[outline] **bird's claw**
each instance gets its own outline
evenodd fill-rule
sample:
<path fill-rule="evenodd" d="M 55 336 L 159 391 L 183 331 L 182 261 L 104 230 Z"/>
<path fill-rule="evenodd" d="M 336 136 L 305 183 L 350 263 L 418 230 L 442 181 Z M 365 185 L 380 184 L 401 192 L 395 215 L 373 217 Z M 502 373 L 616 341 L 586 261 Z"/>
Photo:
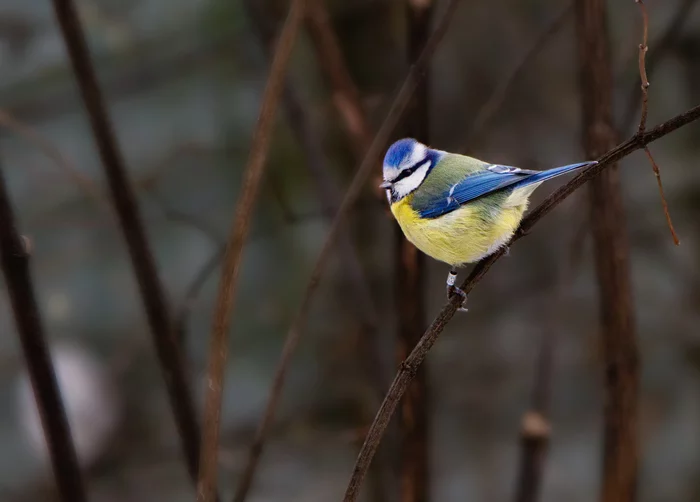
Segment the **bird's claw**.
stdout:
<path fill-rule="evenodd" d="M 452 285 L 447 287 L 447 298 L 450 302 L 453 295 L 459 295 L 462 299 L 460 305 L 456 311 L 463 312 L 468 312 L 468 310 L 465 306 L 468 298 L 467 294 L 460 288 L 456 286 Z"/>

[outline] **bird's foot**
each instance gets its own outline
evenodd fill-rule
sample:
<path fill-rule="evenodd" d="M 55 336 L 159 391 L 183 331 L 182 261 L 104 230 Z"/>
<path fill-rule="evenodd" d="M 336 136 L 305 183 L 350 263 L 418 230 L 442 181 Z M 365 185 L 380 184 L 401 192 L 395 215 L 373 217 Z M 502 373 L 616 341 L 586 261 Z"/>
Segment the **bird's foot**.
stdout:
<path fill-rule="evenodd" d="M 448 301 L 450 301 L 452 296 L 456 294 L 462 298 L 459 308 L 457 310 L 461 312 L 468 312 L 468 310 L 465 306 L 468 298 L 466 293 L 461 289 L 455 285 L 457 276 L 456 270 L 453 270 L 448 273 L 446 292 Z"/>
<path fill-rule="evenodd" d="M 505 250 L 503 255 L 506 257 L 509 257 L 510 255 L 510 246 L 506 245 L 505 247 L 504 245 Z"/>

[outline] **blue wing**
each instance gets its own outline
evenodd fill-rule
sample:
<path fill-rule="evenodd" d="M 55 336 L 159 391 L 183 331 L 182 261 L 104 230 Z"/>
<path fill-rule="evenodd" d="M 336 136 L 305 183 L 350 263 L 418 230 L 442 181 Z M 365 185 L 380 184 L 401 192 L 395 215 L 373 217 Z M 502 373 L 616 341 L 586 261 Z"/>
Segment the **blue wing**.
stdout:
<path fill-rule="evenodd" d="M 466 177 L 458 183 L 448 187 L 441 193 L 415 208 L 422 218 L 436 218 L 455 210 L 464 204 L 484 196 L 509 187 L 513 189 L 523 187 L 535 183 L 540 183 L 549 179 L 594 163 L 595 162 L 586 162 L 559 167 L 545 171 L 538 171 L 526 170 L 508 166 L 496 165 L 489 165 L 485 170 Z"/>

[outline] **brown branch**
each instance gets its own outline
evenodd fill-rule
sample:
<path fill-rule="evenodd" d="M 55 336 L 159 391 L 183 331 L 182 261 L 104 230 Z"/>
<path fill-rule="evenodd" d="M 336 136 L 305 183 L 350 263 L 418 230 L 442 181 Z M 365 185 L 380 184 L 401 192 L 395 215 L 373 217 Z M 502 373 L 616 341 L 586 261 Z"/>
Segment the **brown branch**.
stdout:
<path fill-rule="evenodd" d="M 392 132 L 397 125 L 410 100 L 413 93 L 428 63 L 445 34 L 460 0 L 451 0 L 439 25 L 428 41 L 418 61 L 413 65 L 395 99 L 382 126 L 375 137 L 352 181 L 339 208 L 311 274 L 300 308 L 287 335 L 275 373 L 268 403 L 262 419 L 254 442 L 251 448 L 251 456 L 259 456 L 263 446 L 262 439 L 271 425 L 280 399 L 288 368 L 305 326 L 313 297 L 317 289 L 323 269 L 330 256 L 335 241 L 350 210 L 359 196 L 371 171 L 375 168 Z"/>
<path fill-rule="evenodd" d="M 13 311 L 14 318 L 27 366 L 49 452 L 51 463 L 62 502 L 82 502 L 87 500 L 75 449 L 52 363 L 49 353 L 29 270 L 29 253 L 16 227 L 15 220 L 3 174 L 0 171 L 0 260 Z"/>
<path fill-rule="evenodd" d="M 557 332 L 563 324 L 561 317 L 567 292 L 581 261 L 583 244 L 588 228 L 587 221 L 582 221 L 571 240 L 569 257 L 552 292 L 551 313 L 549 317 L 549 324 L 542 333 L 537 361 L 530 407 L 523 417 L 521 429 L 521 454 L 514 501 L 519 502 L 535 502 L 538 498 L 543 476 L 544 466 L 551 430 L 551 426 L 547 417 L 551 398 L 551 385 L 557 339 Z"/>
<path fill-rule="evenodd" d="M 429 467 L 430 463 L 429 424 L 429 392 L 426 369 L 422 367 L 416 374 L 399 411 L 398 424 L 400 438 L 399 461 L 399 477 L 400 483 L 399 498 L 400 502 L 424 502 L 428 500 L 430 489 Z M 399 363 L 408 355 L 420 338 L 426 326 L 426 319 L 424 295 L 425 283 L 425 257 L 404 236 L 399 226 L 394 223 L 395 245 L 394 265 L 395 269 L 395 295 L 397 319 L 397 354 Z M 434 5 L 433 0 L 406 0 L 408 60 L 414 64 L 429 34 Z M 429 83 L 427 78 L 418 86 L 407 114 L 407 135 L 416 138 L 426 144 L 430 143 Z"/>
<path fill-rule="evenodd" d="M 253 138 L 247 166 L 245 170 L 241 191 L 224 256 L 223 269 L 216 302 L 211 336 L 208 372 L 208 384 L 206 389 L 200 472 L 197 493 L 197 502 L 210 502 L 214 500 L 218 466 L 217 457 L 224 374 L 228 348 L 227 344 L 229 327 L 236 291 L 236 283 L 240 267 L 243 248 L 248 234 L 254 205 L 265 168 L 271 133 L 278 104 L 283 90 L 286 71 L 304 12 L 305 0 L 294 0 L 291 4 L 275 50 Z"/>
<path fill-rule="evenodd" d="M 604 364 L 603 459 L 603 472 L 601 500 L 605 502 L 633 502 L 636 498 L 638 458 L 638 441 L 639 361 L 630 275 L 629 252 L 619 172 L 615 164 L 591 182 L 589 191 L 590 221 L 594 244 L 594 255 L 598 280 L 601 342 Z M 615 144 L 617 134 L 614 129 L 612 108 L 612 72 L 605 0 L 577 0 L 577 28 L 584 148 L 589 158 L 596 157 Z M 645 132 L 646 106 L 645 100 L 638 134 Z M 640 47 L 640 69 L 644 86 L 643 59 L 646 48 L 643 43 Z"/>
<path fill-rule="evenodd" d="M 668 206 L 664 193 L 660 172 L 658 165 L 653 158 L 649 148 L 645 147 L 645 152 L 651 164 L 657 183 L 665 217 L 675 245 L 678 246 L 680 243 L 679 239 L 673 225 Z"/>
<path fill-rule="evenodd" d="M 133 191 L 130 185 L 125 167 L 107 112 L 102 94 L 98 84 L 87 46 L 74 5 L 70 0 L 53 0 L 53 5 L 87 112 L 107 179 L 112 199 L 129 252 L 164 378 L 190 476 L 196 480 L 198 468 L 199 440 L 198 426 L 190 390 L 184 373 L 181 353 L 172 331 L 163 288 L 158 276 L 154 259 L 149 247 Z"/>
<path fill-rule="evenodd" d="M 345 64 L 344 59 L 337 36 L 331 24 L 324 0 L 308 0 L 306 26 L 320 65 L 332 89 L 333 95 L 333 101 L 342 119 L 349 136 L 353 139 L 353 144 L 357 155 L 361 157 L 365 155 L 372 141 L 371 129 L 365 112 L 360 100 L 360 94 Z"/>
<path fill-rule="evenodd" d="M 682 29 L 686 21 L 692 18 L 690 14 L 693 7 L 697 4 L 697 0 L 683 0 L 679 5 L 675 13 L 658 42 L 651 47 L 646 58 L 645 69 L 646 76 L 651 76 L 659 65 L 660 61 L 668 54 L 678 38 L 681 36 Z M 642 88 L 636 81 L 628 94 L 630 98 L 627 105 L 626 110 L 621 121 L 622 126 L 621 131 L 629 131 L 633 125 L 636 112 L 642 97 Z"/>
<path fill-rule="evenodd" d="M 556 34 L 566 21 L 571 13 L 573 6 L 572 0 L 546 27 L 507 76 L 502 79 L 487 101 L 476 112 L 475 117 L 468 128 L 460 152 L 467 152 L 485 130 L 504 103 L 512 91 L 516 88 L 516 84 L 525 70 L 529 68 L 534 60 L 547 45 L 551 38 Z"/>
<path fill-rule="evenodd" d="M 372 144 L 372 132 L 368 118 L 360 99 L 360 93 L 351 76 L 344 59 L 337 36 L 331 23 L 327 9 L 325 5 L 326 0 L 310 0 L 307 9 L 307 29 L 321 68 L 332 90 L 332 100 L 352 141 L 352 145 L 357 158 L 363 158 Z M 373 183 L 374 196 L 384 204 L 385 192 L 377 186 L 381 181 L 381 170 L 377 164 L 376 175 L 376 183 Z"/>
<path fill-rule="evenodd" d="M 456 312 L 462 299 L 457 295 L 453 295 L 450 301 L 445 305 L 400 367 L 384 399 L 370 428 L 356 463 L 343 502 L 352 502 L 357 500 L 360 487 L 396 407 L 425 357 Z M 585 168 L 581 173 L 555 191 L 533 210 L 522 222 L 512 239 L 510 245 L 529 233 L 534 226 L 560 203 L 588 181 L 594 178 L 611 165 L 637 150 L 642 149 L 648 144 L 700 118 L 700 106 L 697 106 L 640 135 L 636 135 L 598 158 L 598 163 Z M 484 276 L 495 262 L 505 254 L 505 247 L 477 263 L 470 274 L 459 287 L 468 294 Z"/>
<path fill-rule="evenodd" d="M 292 84 L 291 79 L 287 78 L 284 87 L 284 104 L 288 120 L 304 151 L 307 160 L 306 164 L 316 185 L 316 190 L 325 215 L 330 219 L 337 209 L 336 200 L 340 199 L 340 191 L 330 176 L 320 139 L 319 131 L 315 129 L 296 89 Z M 362 265 L 353 245 L 349 232 L 344 229 L 338 237 L 341 254 L 353 287 L 354 304 L 365 325 L 363 330 L 369 338 L 375 338 L 378 319 L 378 314 L 374 306 L 371 289 Z M 268 438 L 276 405 L 282 388 L 281 384 L 276 394 L 270 395 L 263 415 L 248 453 L 245 467 L 238 483 L 234 497 L 234 502 L 244 502 L 252 486 L 257 468 L 266 442 Z M 274 28 L 264 10 L 266 6 L 258 0 L 247 0 L 244 4 L 253 23 L 258 36 L 269 55 L 275 33 Z"/>
<path fill-rule="evenodd" d="M 648 50 L 648 15 L 643 0 L 634 0 L 640 7 L 642 13 L 643 23 L 643 40 L 639 47 L 639 71 L 641 83 L 642 101 L 642 106 L 640 122 L 638 128 L 638 133 L 643 133 L 646 128 L 646 123 L 648 111 L 648 91 L 649 83 L 646 68 L 646 53 Z M 645 151 L 649 159 L 656 178 L 665 217 L 675 245 L 679 245 L 680 242 L 673 226 L 670 214 L 664 192 L 659 168 L 652 156 L 649 149 L 645 147 Z"/>
<path fill-rule="evenodd" d="M 638 128 L 638 133 L 642 133 L 645 131 L 648 112 L 648 91 L 649 83 L 646 70 L 646 54 L 648 50 L 648 15 L 643 0 L 634 0 L 639 6 L 642 14 L 643 22 L 643 33 L 642 42 L 639 46 L 639 55 L 638 59 L 639 71 L 641 82 L 642 100 L 640 122 Z"/>

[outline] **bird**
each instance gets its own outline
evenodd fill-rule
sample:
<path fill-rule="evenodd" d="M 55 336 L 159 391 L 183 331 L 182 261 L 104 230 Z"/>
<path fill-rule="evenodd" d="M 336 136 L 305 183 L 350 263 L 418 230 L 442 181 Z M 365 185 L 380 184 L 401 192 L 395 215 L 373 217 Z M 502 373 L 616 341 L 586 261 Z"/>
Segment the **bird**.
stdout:
<path fill-rule="evenodd" d="M 406 238 L 422 252 L 435 259 L 451 266 L 446 283 L 447 297 L 457 294 L 463 299 L 458 310 L 466 311 L 467 294 L 455 285 L 459 267 L 479 261 L 506 246 L 518 227 L 528 206 L 530 196 L 543 181 L 598 163 L 594 161 L 582 162 L 540 171 L 489 163 L 467 156 L 434 149 L 412 138 L 403 138 L 392 144 L 386 152 L 383 163 L 383 181 L 379 186 L 385 190 L 391 211 Z"/>

